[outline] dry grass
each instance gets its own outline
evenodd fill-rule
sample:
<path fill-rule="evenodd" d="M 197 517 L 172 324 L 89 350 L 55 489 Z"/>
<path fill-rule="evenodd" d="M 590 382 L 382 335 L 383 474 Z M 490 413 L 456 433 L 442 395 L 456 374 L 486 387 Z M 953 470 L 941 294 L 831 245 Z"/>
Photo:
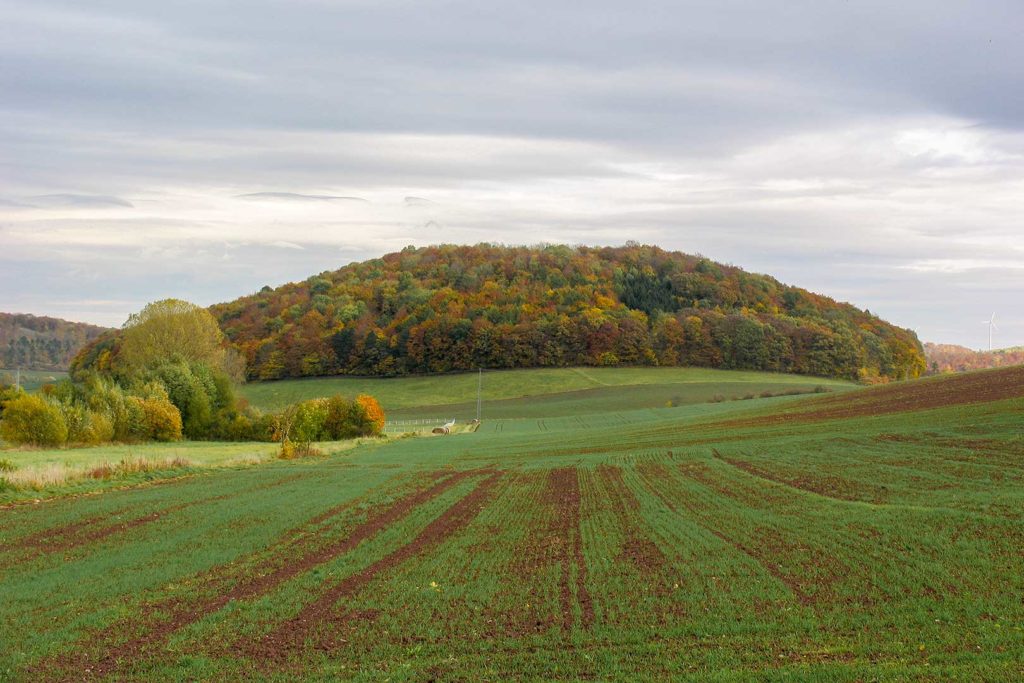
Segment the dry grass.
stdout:
<path fill-rule="evenodd" d="M 40 490 L 64 485 L 86 479 L 108 479 L 126 477 L 135 474 L 188 468 L 195 466 L 192 461 L 179 457 L 156 459 L 149 459 L 138 457 L 125 458 L 116 464 L 104 463 L 84 468 L 70 466 L 58 463 L 27 467 L 4 473 L 0 477 L 10 487 L 22 490 Z"/>

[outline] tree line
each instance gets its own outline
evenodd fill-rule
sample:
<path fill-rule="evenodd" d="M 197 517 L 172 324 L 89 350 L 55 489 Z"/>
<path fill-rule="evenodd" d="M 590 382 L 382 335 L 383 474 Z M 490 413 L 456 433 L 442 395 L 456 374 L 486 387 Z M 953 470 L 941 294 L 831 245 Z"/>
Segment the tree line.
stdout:
<path fill-rule="evenodd" d="M 308 450 L 311 442 L 382 434 L 384 414 L 376 400 L 366 395 L 352 400 L 340 396 L 304 402 L 277 413 L 263 413 L 248 405 L 235 391 L 236 380 L 245 375 L 239 356 L 226 342 L 213 316 L 207 310 L 177 299 L 152 303 L 130 319 L 116 337 L 116 345 L 107 345 L 108 336 L 95 347 L 94 363 L 74 365 L 70 379 L 43 387 L 39 394 L 28 394 L 10 386 L 0 387 L 0 437 L 11 443 L 46 446 L 89 445 L 111 442 L 172 441 L 176 440 L 281 441 L 285 458 Z"/>

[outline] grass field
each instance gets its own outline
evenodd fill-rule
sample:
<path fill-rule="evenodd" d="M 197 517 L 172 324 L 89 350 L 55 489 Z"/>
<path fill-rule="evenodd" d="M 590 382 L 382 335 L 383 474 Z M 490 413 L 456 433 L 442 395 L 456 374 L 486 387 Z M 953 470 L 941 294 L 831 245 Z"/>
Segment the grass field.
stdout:
<path fill-rule="evenodd" d="M 566 368 L 484 372 L 482 378 L 483 415 L 488 419 L 553 415 L 567 415 L 623 409 L 661 407 L 670 402 L 674 405 L 708 402 L 717 396 L 727 400 L 759 395 L 763 392 L 782 393 L 788 391 L 813 392 L 818 386 L 837 392 L 855 387 L 852 383 L 829 379 L 772 373 L 691 368 Z M 401 419 L 438 417 L 468 420 L 476 416 L 478 376 L 474 373 L 422 377 L 382 378 L 322 378 L 254 383 L 243 386 L 242 393 L 253 405 L 266 410 L 276 410 L 286 405 L 311 398 L 339 393 L 348 396 L 366 393 L 378 398 L 390 418 Z"/>
<path fill-rule="evenodd" d="M 68 373 L 56 371 L 48 371 L 26 370 L 22 369 L 20 373 L 21 382 L 26 391 L 32 392 L 36 391 L 44 384 L 51 383 L 55 383 L 67 378 Z M 0 368 L 0 377 L 13 383 L 17 375 L 15 369 L 4 369 Z"/>
<path fill-rule="evenodd" d="M 787 397 L 660 408 L 610 404 L 573 414 L 485 420 L 478 431 L 457 436 L 395 440 L 323 457 L 249 467 L 204 470 L 140 487 L 0 509 L 0 643 L 0 679 L 23 680 L 495 680 L 819 680 L 1020 680 L 1024 666 L 1024 367 L 810 397 Z"/>

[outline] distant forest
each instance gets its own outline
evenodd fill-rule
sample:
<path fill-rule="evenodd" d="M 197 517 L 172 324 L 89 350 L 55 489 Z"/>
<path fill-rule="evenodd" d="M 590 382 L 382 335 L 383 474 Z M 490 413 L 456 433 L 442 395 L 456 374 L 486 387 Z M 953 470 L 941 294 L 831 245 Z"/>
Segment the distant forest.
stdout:
<path fill-rule="evenodd" d="M 951 372 L 957 372 L 1015 365 L 1024 364 L 1024 347 L 1018 347 L 988 351 L 977 351 L 957 345 L 926 343 L 924 347 L 929 372 L 933 374 Z"/>
<path fill-rule="evenodd" d="M 248 378 L 261 379 L 347 374 L 387 376 L 475 369 L 588 365 L 680 365 L 767 370 L 875 381 L 915 377 L 926 371 L 923 351 L 917 336 L 854 306 L 705 258 L 634 244 L 616 248 L 549 246 L 535 248 L 483 245 L 412 248 L 330 272 L 211 307 L 225 334 L 246 360 Z"/>
<path fill-rule="evenodd" d="M 107 328 L 48 317 L 20 314 L 0 313 L 0 367 L 58 371 L 67 370 L 71 361 L 80 349 L 106 332 Z"/>

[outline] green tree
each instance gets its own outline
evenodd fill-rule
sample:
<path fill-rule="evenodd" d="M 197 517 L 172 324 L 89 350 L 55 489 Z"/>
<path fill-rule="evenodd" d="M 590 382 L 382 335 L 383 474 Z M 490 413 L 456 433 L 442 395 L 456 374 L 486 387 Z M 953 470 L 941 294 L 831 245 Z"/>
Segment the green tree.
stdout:
<path fill-rule="evenodd" d="M 189 362 L 202 362 L 216 369 L 225 369 L 228 365 L 221 331 L 216 320 L 210 312 L 191 303 L 175 299 L 166 299 L 149 304 L 141 312 L 132 315 L 124 325 L 120 350 L 117 363 L 121 370 L 128 373 L 138 372 L 168 359 L 179 358 Z"/>

